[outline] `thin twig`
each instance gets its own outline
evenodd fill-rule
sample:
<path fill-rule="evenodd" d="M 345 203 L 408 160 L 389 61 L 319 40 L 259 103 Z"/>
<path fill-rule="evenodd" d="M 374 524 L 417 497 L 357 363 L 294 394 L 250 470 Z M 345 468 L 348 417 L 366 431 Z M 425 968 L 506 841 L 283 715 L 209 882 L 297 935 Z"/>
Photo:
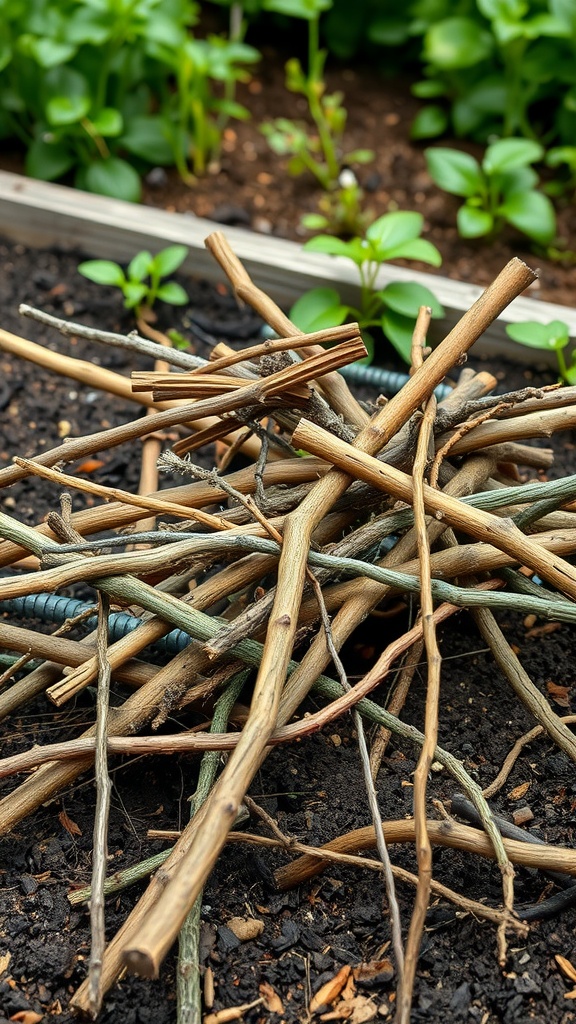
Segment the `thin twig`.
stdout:
<path fill-rule="evenodd" d="M 404 974 L 398 987 L 396 1018 L 397 1024 L 409 1024 L 417 962 L 431 889 L 432 867 L 432 850 L 427 831 L 426 810 L 427 781 L 437 742 L 441 659 L 436 638 L 431 583 L 429 540 L 424 505 L 424 479 L 429 456 L 433 425 L 436 413 L 436 401 L 433 395 L 428 401 L 421 424 L 417 451 L 413 469 L 413 505 L 421 576 L 420 595 L 422 629 L 428 664 L 428 679 L 425 710 L 425 738 L 414 775 L 414 814 L 416 834 L 416 849 L 418 868 L 418 886 L 406 946 Z"/>
<path fill-rule="evenodd" d="M 102 971 L 102 962 L 105 946 L 104 886 L 108 859 L 108 843 L 107 838 L 111 788 L 111 782 L 107 765 L 108 710 L 110 683 L 110 668 L 107 658 L 107 643 L 109 604 L 107 597 L 100 595 L 99 600 L 97 646 L 99 669 L 95 747 L 96 804 L 93 839 L 93 862 L 90 907 L 91 945 L 89 968 L 90 1009 L 93 1019 L 98 1015 L 103 1000 Z"/>

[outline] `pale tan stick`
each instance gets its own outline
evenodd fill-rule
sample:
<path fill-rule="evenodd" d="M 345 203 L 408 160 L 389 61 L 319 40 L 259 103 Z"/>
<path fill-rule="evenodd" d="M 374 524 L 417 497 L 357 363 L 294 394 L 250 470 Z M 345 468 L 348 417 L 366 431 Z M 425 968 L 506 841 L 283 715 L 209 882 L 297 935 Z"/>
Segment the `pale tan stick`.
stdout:
<path fill-rule="evenodd" d="M 546 845 L 535 845 L 507 839 L 502 839 L 508 858 L 514 863 L 523 866 L 537 867 L 543 870 L 559 870 L 576 876 L 576 851 L 569 848 Z M 438 845 L 475 853 L 494 860 L 494 849 L 484 833 L 469 826 L 462 825 L 449 818 L 441 821 L 427 820 L 427 831 L 432 842 Z M 314 856 L 308 854 L 275 871 L 276 883 L 280 889 L 293 888 L 304 883 L 322 871 L 324 864 Z M 373 826 L 367 826 L 334 839 L 323 848 L 337 852 L 361 851 L 374 848 L 375 842 Z M 382 821 L 387 843 L 415 842 L 415 823 L 413 819 L 404 819 L 396 821 Z"/>
<path fill-rule="evenodd" d="M 97 791 L 93 837 L 93 863 L 91 883 L 90 916 L 91 943 L 88 973 L 91 1015 L 94 1019 L 100 1011 L 103 995 L 101 980 L 102 960 L 106 943 L 105 935 L 104 890 L 108 859 L 108 827 L 111 787 L 107 763 L 107 741 L 110 685 L 110 668 L 106 655 L 108 628 L 109 600 L 105 595 L 99 595 L 97 646 L 99 669 L 96 724 L 95 729 L 95 774 Z"/>
<path fill-rule="evenodd" d="M 512 419 L 501 419 L 480 423 L 464 435 L 459 437 L 451 448 L 452 455 L 462 455 L 472 451 L 476 451 L 489 445 L 513 441 L 519 441 L 532 437 L 550 437 L 554 432 L 573 429 L 576 424 L 576 411 L 574 405 L 562 408 L 546 410 L 518 415 Z M 450 435 L 443 434 L 437 440 L 437 445 L 442 447 L 450 441 Z M 498 415 L 497 408 L 491 415 Z"/>
<path fill-rule="evenodd" d="M 81 665 L 94 655 L 94 647 L 86 641 L 73 641 L 66 638 L 43 634 L 0 621 L 0 648 L 21 652 L 30 651 L 33 657 L 47 659 L 63 665 Z M 144 662 L 133 661 L 129 663 L 124 662 L 115 667 L 115 674 L 118 679 L 133 686 L 142 686 L 158 671 L 155 667 Z"/>
<path fill-rule="evenodd" d="M 510 774 L 515 763 L 523 748 L 536 739 L 545 734 L 544 726 L 538 725 L 518 739 L 506 757 L 502 766 L 496 777 L 490 785 L 483 790 L 483 794 L 486 799 L 491 798 L 503 786 Z M 570 715 L 561 717 L 562 722 L 567 725 L 576 723 L 576 715 Z"/>
<path fill-rule="evenodd" d="M 432 487 L 436 488 L 438 485 L 438 478 L 441 464 L 447 457 L 450 451 L 454 449 L 459 439 L 463 437 L 493 415 L 493 410 L 488 410 L 474 420 L 463 423 L 446 442 L 442 444 L 437 449 L 430 472 L 429 482 Z M 498 405 L 494 408 L 498 409 Z"/>
<path fill-rule="evenodd" d="M 194 520 L 219 531 L 231 529 L 230 525 L 219 517 L 208 514 L 198 509 L 190 509 L 170 501 L 166 501 L 161 498 L 154 498 L 139 494 L 135 495 L 130 492 L 89 481 L 66 474 L 52 468 L 43 467 L 38 465 L 31 460 L 18 457 L 13 457 L 14 464 L 26 469 L 32 475 L 41 477 L 63 486 L 127 504 L 143 509 L 154 510 L 161 514 Z"/>
<path fill-rule="evenodd" d="M 390 713 L 398 716 L 404 707 L 413 677 L 422 655 L 423 649 L 423 639 L 415 643 L 408 652 L 392 697 L 386 706 Z M 380 726 L 372 746 L 370 758 L 372 776 L 376 779 L 392 732 L 384 726 Z"/>
<path fill-rule="evenodd" d="M 63 355 L 9 333 L 0 328 L 0 349 L 33 362 L 42 367 L 90 386 L 99 388 L 143 406 L 152 406 L 168 413 L 181 407 L 181 403 L 163 402 L 157 403 L 148 397 L 136 396 L 132 391 L 130 380 L 119 374 L 88 362 Z M 211 421 L 200 418 L 212 414 L 210 409 L 208 413 L 200 412 L 195 420 L 194 413 L 173 419 L 168 415 L 160 422 L 158 418 L 161 414 L 157 413 L 150 417 L 148 424 L 144 421 L 139 421 L 140 432 L 132 436 L 139 436 L 167 425 L 182 423 L 193 420 L 197 430 L 210 425 Z M 258 438 L 252 438 L 246 444 L 245 453 L 256 459 L 259 449 Z M 0 486 L 6 481 L 0 475 Z M 45 457 L 50 453 L 44 453 L 39 458 Z M 102 433 L 113 433 L 113 429 Z"/>
<path fill-rule="evenodd" d="M 210 750 L 225 751 L 234 749 L 239 737 L 239 733 L 211 734 L 201 731 L 199 726 L 188 732 L 171 735 L 119 736 L 108 736 L 107 747 L 109 755 L 127 754 L 131 756 L 187 754 L 198 755 Z M 0 759 L 0 779 L 32 770 L 52 761 L 71 761 L 82 759 L 87 755 L 94 756 L 95 740 L 90 735 L 46 746 L 37 746 L 15 755 Z M 485 798 L 489 799 L 506 781 L 523 747 L 546 733 L 542 726 L 537 726 L 518 740 L 506 758 L 501 770 L 492 784 L 482 791 Z M 297 722 L 278 728 L 270 738 L 268 746 L 283 745 L 316 732 L 320 727 L 317 720 L 310 721 L 308 717 Z M 562 722 L 568 725 L 576 723 L 576 715 L 562 717 Z M 327 719 L 331 722 L 336 716 L 328 705 Z M 389 708 L 390 715 L 395 713 Z M 438 758 L 439 750 L 434 754 Z"/>
<path fill-rule="evenodd" d="M 145 437 L 142 442 L 141 461 L 141 469 L 138 490 L 138 495 L 146 495 L 158 490 L 158 477 L 157 460 L 162 450 L 162 441 L 156 433 Z M 139 331 L 166 348 L 172 348 L 170 340 L 164 333 L 155 330 L 141 317 L 138 321 L 138 327 Z M 156 524 L 155 516 L 140 521 L 135 525 L 136 533 L 154 529 Z M 168 373 L 170 369 L 170 363 L 161 359 L 156 359 L 154 363 L 154 371 L 160 373 Z M 149 409 L 146 415 L 150 415 Z"/>
<path fill-rule="evenodd" d="M 563 593 L 576 599 L 576 570 L 566 561 L 543 549 L 532 537 L 528 537 L 510 520 L 499 518 L 485 511 L 467 506 L 445 494 L 425 485 L 423 495 L 427 513 L 443 519 L 452 526 L 474 536 L 480 540 L 490 542 L 532 569 Z M 382 463 L 353 446 L 340 441 L 321 428 L 302 420 L 292 438 L 296 445 L 314 453 L 320 452 L 341 469 L 410 504 L 413 499 L 413 485 L 410 476 Z"/>
<path fill-rule="evenodd" d="M 231 283 L 238 298 L 252 306 L 281 337 L 291 337 L 295 335 L 302 334 L 282 311 L 265 293 L 255 286 L 242 264 L 232 251 L 224 234 L 218 231 L 213 233 L 205 239 L 205 245 L 225 272 Z M 318 382 L 325 393 L 333 410 L 343 416 L 345 421 L 351 422 L 359 427 L 365 426 L 369 418 L 352 394 L 341 374 L 331 373 L 319 378 Z M 317 346 L 311 346 L 307 352 L 304 348 L 304 355 L 314 355 L 318 353 Z"/>
<path fill-rule="evenodd" d="M 228 354 L 215 358 L 215 350 L 211 351 L 210 361 L 191 372 L 195 375 L 218 372 L 240 362 L 247 360 L 253 361 L 265 355 L 308 347 L 336 343 L 353 338 L 358 332 L 358 325 L 354 323 L 348 323 L 337 327 L 333 327 L 307 334 L 297 334 L 284 338 L 267 340 L 260 344 L 237 350 L 232 350 Z"/>
<path fill-rule="evenodd" d="M 129 379 L 119 374 L 90 362 L 64 355 L 10 333 L 0 327 L 0 351 L 4 351 L 37 364 L 60 375 L 70 377 L 93 388 L 97 388 L 144 406 L 158 406 L 151 398 L 135 397 L 132 393 Z M 160 408 L 167 408 L 161 404 Z"/>
<path fill-rule="evenodd" d="M 153 395 L 162 394 L 169 399 L 184 398 L 194 395 L 211 394 L 221 402 L 228 404 L 231 397 L 240 394 L 242 401 L 231 406 L 222 408 L 222 412 L 255 404 L 283 400 L 285 405 L 295 404 L 300 399 L 305 402 L 309 395 L 308 389 L 302 389 L 309 381 L 320 379 L 325 369 L 337 369 L 366 355 L 366 350 L 360 335 L 356 334 L 350 340 L 342 342 L 328 350 L 321 349 L 319 354 L 309 356 L 305 359 L 287 366 L 269 375 L 246 383 L 243 378 L 221 375 L 212 375 L 197 376 L 191 373 L 174 373 L 164 377 L 145 372 L 132 374 L 132 387 L 135 392 L 153 390 Z"/>
<path fill-rule="evenodd" d="M 109 529 L 120 529 L 147 516 L 147 512 L 119 502 L 115 502 L 103 507 L 83 510 L 72 514 L 72 523 L 79 533 L 85 536 Z M 293 485 L 316 480 L 329 470 L 328 464 L 321 460 L 304 458 L 282 460 L 266 465 L 264 472 L 264 486 L 283 484 Z M 186 507 L 199 507 L 213 504 L 225 495 L 203 481 L 163 490 L 163 499 L 174 500 Z M 227 479 L 238 489 L 251 494 L 256 488 L 252 466 L 230 474 Z M 27 552 L 22 546 L 3 540 L 0 544 L 0 567 L 11 564 Z M 43 523 L 34 528 L 41 535 L 54 536 L 49 527 Z M 27 472 L 21 475 L 29 476 Z M 143 419 L 137 421 L 142 424 Z"/>
<path fill-rule="evenodd" d="M 430 895 L 432 874 L 432 849 L 427 830 L 426 805 L 427 781 L 437 743 L 441 660 L 435 632 L 431 586 L 430 551 L 423 496 L 425 475 L 436 412 L 436 401 L 433 395 L 427 403 L 421 425 L 412 478 L 413 484 L 414 528 L 416 534 L 420 567 L 420 599 L 423 636 L 427 656 L 428 676 L 425 709 L 425 737 L 414 775 L 414 808 L 416 852 L 418 867 L 418 881 L 413 911 L 406 943 L 404 971 L 398 984 L 396 1018 L 397 1024 L 409 1024 L 417 962 Z"/>
<path fill-rule="evenodd" d="M 362 856 L 307 845 L 296 840 L 289 840 L 288 848 L 292 851 L 310 855 L 328 864 L 334 863 L 382 873 L 382 862 Z M 473 916 L 499 924 L 503 915 L 502 911 L 466 897 L 432 879 L 431 884 L 432 891 L 437 895 L 446 899 Z M 238 842 L 270 848 L 286 848 L 286 843 L 279 839 L 255 835 L 238 831 L 229 833 L 228 842 L 234 843 Z M 418 880 L 416 875 L 396 865 L 392 865 L 392 871 L 396 879 L 415 886 Z M 148 838 L 176 841 L 182 833 L 176 831 L 149 829 L 147 833 Z M 519 934 L 524 935 L 528 930 L 528 925 L 516 920 L 514 924 Z M 75 892 L 68 897 L 74 904 L 84 901 L 76 898 L 79 893 Z M 108 893 L 116 891 L 110 886 Z M 469 852 L 476 852 L 471 848 Z"/>

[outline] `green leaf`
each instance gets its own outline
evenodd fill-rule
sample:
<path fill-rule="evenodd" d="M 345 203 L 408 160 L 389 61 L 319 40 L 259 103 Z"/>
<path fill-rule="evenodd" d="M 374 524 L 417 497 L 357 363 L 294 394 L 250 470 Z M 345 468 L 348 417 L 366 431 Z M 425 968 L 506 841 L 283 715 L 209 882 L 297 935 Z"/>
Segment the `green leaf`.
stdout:
<path fill-rule="evenodd" d="M 546 155 L 546 164 L 551 167 L 555 168 L 563 164 L 567 164 L 571 171 L 576 171 L 576 146 L 565 146 L 555 147 L 549 150 Z"/>
<path fill-rule="evenodd" d="M 444 314 L 443 308 L 431 291 L 426 287 L 414 282 L 392 282 L 378 293 L 387 308 L 415 320 L 421 306 L 430 306 L 433 316 L 440 317 Z"/>
<path fill-rule="evenodd" d="M 349 164 L 356 163 L 365 164 L 371 162 L 375 157 L 374 151 L 369 149 L 357 149 L 345 154 L 345 162 Z"/>
<path fill-rule="evenodd" d="M 188 254 L 188 248 L 183 245 L 176 244 L 168 247 L 156 254 L 154 258 L 154 267 L 156 272 L 161 277 L 166 277 L 173 273 L 182 265 Z"/>
<path fill-rule="evenodd" d="M 458 209 L 457 220 L 458 231 L 461 237 L 466 238 L 475 238 L 484 236 L 490 233 L 494 226 L 494 218 L 491 214 L 474 206 L 465 204 Z"/>
<path fill-rule="evenodd" d="M 355 263 L 362 262 L 368 258 L 368 253 L 361 243 L 360 239 L 354 239 L 347 242 L 329 235 L 320 235 L 311 239 L 304 244 L 303 248 L 308 251 L 323 253 L 330 255 L 346 257 L 352 259 Z"/>
<path fill-rule="evenodd" d="M 263 0 L 262 9 L 289 16 L 289 17 L 302 18 L 308 20 L 312 20 L 319 16 L 321 12 L 329 9 L 332 4 L 332 0 Z"/>
<path fill-rule="evenodd" d="M 130 262 L 127 268 L 127 279 L 134 282 L 140 282 L 151 273 L 153 259 L 151 253 L 147 251 L 139 251 Z"/>
<path fill-rule="evenodd" d="M 183 287 L 177 282 L 171 281 L 161 285 L 157 292 L 157 299 L 173 305 L 186 305 L 190 299 Z"/>
<path fill-rule="evenodd" d="M 122 269 L 119 265 L 111 261 L 103 260 L 91 260 L 80 263 L 77 269 L 86 278 L 98 284 L 115 286 L 123 288 L 126 282 L 126 278 Z"/>
<path fill-rule="evenodd" d="M 18 41 L 18 49 L 34 60 L 42 68 L 52 68 L 64 64 L 75 55 L 77 48 L 74 44 L 60 42 L 51 38 L 39 38 L 32 35 L 21 35 Z"/>
<path fill-rule="evenodd" d="M 507 325 L 506 332 L 511 339 L 528 347 L 546 350 L 551 349 L 555 350 L 562 349 L 569 343 L 569 327 L 561 321 L 553 321 L 547 324 L 531 321 Z"/>
<path fill-rule="evenodd" d="M 437 104 L 431 104 L 421 109 L 412 122 L 410 130 L 410 137 L 415 140 L 433 138 L 442 135 L 447 131 L 449 120 L 446 110 Z"/>
<path fill-rule="evenodd" d="M 467 68 L 477 64 L 489 56 L 493 48 L 492 36 L 473 19 L 465 17 L 451 17 L 438 22 L 429 28 L 424 38 L 424 60 L 444 70 Z"/>
<path fill-rule="evenodd" d="M 123 129 L 123 119 L 119 110 L 111 107 L 105 107 L 100 110 L 96 116 L 90 119 L 93 129 L 100 135 L 104 137 L 116 137 L 120 135 Z"/>
<path fill-rule="evenodd" d="M 90 97 L 83 95 L 53 96 L 46 104 L 46 117 L 50 125 L 57 127 L 71 125 L 77 123 L 85 118 L 90 108 Z"/>
<path fill-rule="evenodd" d="M 301 225 L 307 229 L 312 231 L 325 230 L 330 226 L 330 222 L 327 217 L 320 214 L 307 214 L 302 216 L 300 221 Z"/>
<path fill-rule="evenodd" d="M 125 297 L 124 306 L 127 308 L 136 308 L 148 294 L 148 289 L 146 285 L 138 282 L 126 282 L 123 288 L 123 292 Z"/>
<path fill-rule="evenodd" d="M 549 198 L 541 193 L 531 190 L 529 191 L 516 193 L 508 197 L 500 207 L 498 211 L 509 223 L 532 239 L 542 244 L 547 244 L 552 241 L 556 233 L 556 218 L 554 208 Z"/>
<path fill-rule="evenodd" d="M 483 176 L 478 162 L 470 155 L 461 151 L 443 147 L 433 147 L 425 150 L 425 156 L 429 172 L 434 182 L 441 188 L 453 194 L 466 197 L 474 196 L 483 190 Z"/>
<path fill-rule="evenodd" d="M 438 267 L 442 265 L 442 257 L 436 246 L 424 239 L 415 239 L 395 248 L 397 249 L 388 250 L 386 260 L 392 260 L 400 258 L 417 260 Z"/>
<path fill-rule="evenodd" d="M 385 335 L 405 362 L 409 363 L 411 356 L 412 337 L 415 323 L 415 318 L 409 318 L 398 313 L 392 310 L 387 310 L 383 316 L 381 322 L 381 326 Z"/>
<path fill-rule="evenodd" d="M 38 138 L 33 141 L 26 154 L 25 163 L 26 174 L 32 177 L 47 181 L 54 181 L 66 174 L 75 165 L 75 157 L 66 143 L 56 140 L 49 142 L 42 138 Z"/>
<path fill-rule="evenodd" d="M 421 214 L 411 211 L 396 211 L 382 216 L 372 223 L 366 231 L 366 238 L 377 250 L 378 256 L 381 260 L 390 259 L 388 252 L 395 250 L 416 239 L 422 230 L 423 218 Z"/>
<path fill-rule="evenodd" d="M 77 177 L 77 187 L 83 188 L 88 191 L 113 197 L 133 202 L 139 202 L 141 194 L 141 184 L 139 176 L 132 166 L 125 161 L 117 157 L 110 157 L 105 160 L 96 161 L 80 171 Z"/>
<path fill-rule="evenodd" d="M 348 313 L 348 307 L 341 304 L 340 297 L 337 291 L 331 288 L 317 288 L 309 291 L 300 297 L 292 307 L 289 314 L 290 318 L 301 331 L 309 332 L 341 325 L 344 321 Z"/>
<path fill-rule="evenodd" d="M 425 79 L 415 83 L 411 87 L 411 91 L 414 96 L 421 99 L 429 99 L 446 96 L 446 88 L 443 82 L 438 79 Z"/>
<path fill-rule="evenodd" d="M 496 141 L 487 148 L 482 164 L 484 171 L 488 174 L 501 173 L 523 167 L 541 159 L 544 154 L 544 149 L 540 144 L 528 139 L 509 138 Z"/>
<path fill-rule="evenodd" d="M 167 124 L 161 116 L 146 116 L 142 115 L 131 117 L 120 140 L 121 146 L 125 149 L 155 166 L 162 165 L 169 165 L 174 162 L 176 146 L 171 143 L 171 139 Z"/>

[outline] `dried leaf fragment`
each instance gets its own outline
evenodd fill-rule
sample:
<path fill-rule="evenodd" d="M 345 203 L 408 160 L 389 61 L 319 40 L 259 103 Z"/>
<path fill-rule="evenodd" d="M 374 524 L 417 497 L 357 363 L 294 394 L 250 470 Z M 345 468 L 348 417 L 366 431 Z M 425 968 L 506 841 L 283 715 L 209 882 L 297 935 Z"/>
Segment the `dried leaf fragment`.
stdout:
<path fill-rule="evenodd" d="M 571 981 L 576 983 L 576 969 L 568 959 L 558 954 L 555 955 L 555 960 L 562 974 Z"/>
<path fill-rule="evenodd" d="M 310 1012 L 315 1013 L 322 1007 L 333 1003 L 340 995 L 346 983 L 351 972 L 351 965 L 344 965 L 335 976 L 323 985 L 314 995 L 310 1003 Z"/>
<path fill-rule="evenodd" d="M 528 790 L 530 786 L 530 782 L 528 781 L 519 785 L 512 790 L 506 795 L 509 800 L 516 801 L 520 799 L 525 795 Z"/>
<path fill-rule="evenodd" d="M 387 958 L 379 960 L 359 963 L 353 970 L 353 975 L 357 982 L 368 984 L 376 982 L 380 983 L 388 981 L 392 979 L 394 975 L 394 968 L 392 962 Z"/>
<path fill-rule="evenodd" d="M 283 1002 L 272 986 L 268 982 L 264 982 L 259 985 L 259 993 L 263 1000 L 264 1005 L 269 1012 L 273 1013 L 282 1014 L 284 1010 Z"/>
<path fill-rule="evenodd" d="M 570 708 L 570 695 L 571 687 L 559 685 L 549 680 L 546 684 L 546 689 L 554 701 L 556 703 L 563 707 Z"/>
<path fill-rule="evenodd" d="M 68 816 L 65 811 L 61 811 L 58 815 L 58 819 L 63 828 L 72 836 L 82 836 L 82 831 L 76 822 Z"/>
<path fill-rule="evenodd" d="M 237 1006 L 226 1008 L 214 1013 L 210 1013 L 203 1018 L 203 1024 L 227 1024 L 227 1022 L 240 1019 L 244 1013 L 263 1002 L 262 998 L 259 998 L 252 1002 Z"/>
<path fill-rule="evenodd" d="M 9 1017 L 11 1021 L 19 1022 L 19 1024 L 38 1024 L 43 1019 L 43 1015 L 31 1010 L 22 1010 Z"/>

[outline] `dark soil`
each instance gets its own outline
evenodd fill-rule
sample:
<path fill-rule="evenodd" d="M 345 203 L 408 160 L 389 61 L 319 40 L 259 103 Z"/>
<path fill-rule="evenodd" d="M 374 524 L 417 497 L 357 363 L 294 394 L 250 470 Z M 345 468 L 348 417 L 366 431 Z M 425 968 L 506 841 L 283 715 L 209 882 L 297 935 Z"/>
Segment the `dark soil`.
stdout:
<path fill-rule="evenodd" d="M 379 960 L 389 955 L 390 928 L 382 884 L 367 872 L 333 867 L 297 892 L 279 894 L 271 883 L 271 874 L 286 855 L 234 846 L 224 852 L 204 894 L 202 964 L 211 966 L 216 979 L 216 1009 L 254 1000 L 262 980 L 271 984 L 283 1000 L 286 1021 L 305 1020 L 308 996 L 345 964 Z M 85 975 L 89 945 L 88 912 L 69 908 L 67 892 L 90 879 L 95 789 L 89 773 L 70 791 L 44 806 L 0 842 L 1 899 L 0 1017 L 28 1021 L 27 1010 L 70 1023 L 69 998 Z M 573 909 L 554 921 L 533 924 L 526 942 L 513 942 L 505 972 L 497 966 L 494 927 L 461 915 L 443 901 L 434 901 L 428 916 L 414 1003 L 413 1021 L 523 1024 L 573 1021 L 576 1015 L 564 993 L 572 986 L 562 978 L 553 958 L 556 953 L 576 962 Z M 270 754 L 250 791 L 274 816 L 286 833 L 315 845 L 370 821 L 351 718 L 319 735 Z M 460 614 L 440 634 L 443 665 L 440 743 L 463 761 L 483 786 L 493 779 L 514 741 L 533 724 L 508 688 L 466 614 Z M 102 328 L 127 331 L 132 326 L 118 299 L 79 277 L 74 256 L 35 252 L 6 244 L 0 247 L 2 327 L 51 347 L 128 373 L 135 363 L 121 352 L 61 338 L 16 315 L 19 301 Z M 64 429 L 82 435 L 133 417 L 133 406 L 0 354 L 0 461 L 53 446 Z M 115 760 L 109 846 L 112 870 L 123 868 L 163 848 L 145 837 L 148 828 L 176 828 L 187 819 L 189 794 L 195 791 L 198 761 L 180 755 L 171 759 Z M 546 739 L 527 747 L 493 806 L 507 817 L 517 807 L 514 788 L 529 784 L 522 800 L 533 809 L 533 833 L 551 842 L 574 845 L 576 785 L 569 761 Z M 535 683 L 545 691 L 549 681 L 566 687 L 572 710 L 576 710 L 572 627 L 562 624 L 555 631 L 534 636 L 517 616 L 507 616 L 501 624 Z M 170 955 L 157 982 L 126 977 L 109 995 L 101 1019 L 106 1024 L 164 1024 L 175 1019 L 175 959 Z M 73 706 L 58 712 L 42 698 L 2 726 L 3 753 L 75 736 L 94 716 L 93 696 L 87 690 Z M 435 877 L 466 895 L 498 904 L 501 892 L 497 868 L 469 855 L 439 849 L 434 856 Z M 410 816 L 415 752 L 406 743 L 392 739 L 378 780 L 383 818 Z M 58 504 L 58 489 L 40 480 L 26 480 L 0 497 L 0 508 L 19 518 L 35 523 Z M 382 633 L 402 628 L 392 620 L 370 619 L 346 654 L 350 674 L 363 672 L 368 658 L 384 644 Z M 192 310 L 217 321 L 238 316 L 235 305 L 226 291 L 188 282 Z M 130 488 L 137 484 L 139 462 L 121 448 L 101 455 L 105 464 L 92 478 Z M 139 885 L 107 903 L 108 934 L 112 937 L 143 889 Z M 549 884 L 540 875 L 519 869 L 516 888 L 518 904 L 535 903 Z M 240 944 L 225 924 L 234 915 L 260 917 L 265 929 L 257 940 Z M 373 998 L 382 1019 L 390 1019 L 395 980 L 380 980 L 374 988 L 359 988 Z M 417 678 L 404 718 L 422 727 L 425 671 Z M 501 366 L 502 387 L 507 390 L 541 378 L 528 370 Z M 573 471 L 573 444 L 564 437 L 554 442 L 558 453 L 555 476 Z M 444 770 L 431 777 L 430 796 L 448 801 L 455 785 Z M 404 925 L 410 920 L 412 892 L 400 886 L 399 894 Z M 413 849 L 394 848 L 394 861 L 414 869 Z M 269 1018 L 258 1007 L 246 1016 L 251 1023 Z M 177 311 L 169 311 L 170 323 L 186 330 Z M 62 812 L 78 826 L 64 828 Z M 74 494 L 75 509 L 85 499 Z M 7 779 L 4 793 L 16 784 Z"/>

